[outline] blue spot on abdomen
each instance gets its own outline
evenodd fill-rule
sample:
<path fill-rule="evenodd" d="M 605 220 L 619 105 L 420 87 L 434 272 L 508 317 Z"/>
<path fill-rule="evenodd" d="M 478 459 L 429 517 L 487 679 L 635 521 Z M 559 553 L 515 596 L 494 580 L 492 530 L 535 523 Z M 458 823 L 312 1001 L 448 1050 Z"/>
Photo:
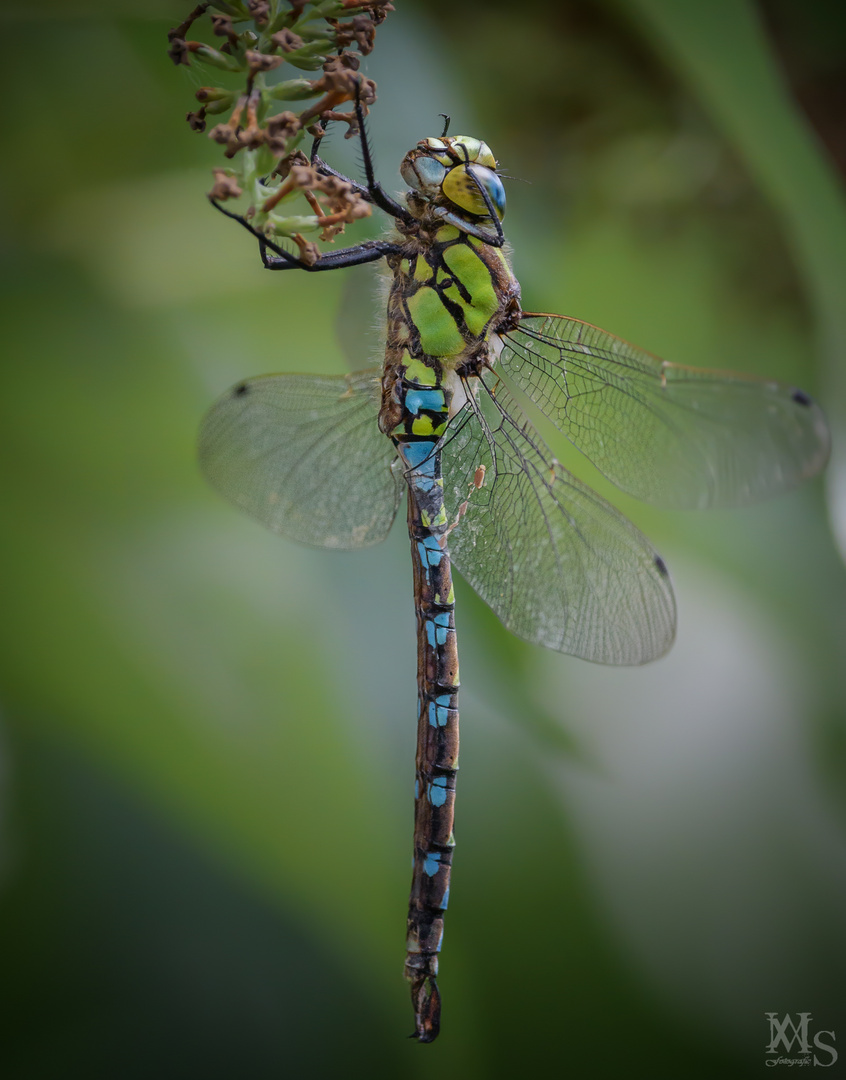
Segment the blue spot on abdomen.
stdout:
<path fill-rule="evenodd" d="M 408 442 L 401 443 L 401 451 L 403 458 L 408 465 L 413 468 L 418 468 L 432 453 L 435 447 L 435 442 L 424 440 L 425 441 Z"/>
<path fill-rule="evenodd" d="M 406 392 L 405 399 L 405 407 L 412 415 L 417 415 L 423 410 L 438 412 L 446 412 L 447 408 L 443 391 L 436 389 L 421 390 L 411 389 Z"/>
<path fill-rule="evenodd" d="M 428 715 L 430 727 L 443 727 L 448 723 L 449 717 L 447 708 L 436 704 L 435 702 L 430 702 Z"/>
<path fill-rule="evenodd" d="M 426 855 L 423 866 L 424 872 L 430 877 L 434 877 L 437 873 L 440 867 L 441 854 L 437 852 L 431 852 Z"/>
<path fill-rule="evenodd" d="M 447 779 L 444 775 L 436 778 L 429 783 L 427 792 L 429 801 L 433 806 L 443 806 L 447 799 Z"/>

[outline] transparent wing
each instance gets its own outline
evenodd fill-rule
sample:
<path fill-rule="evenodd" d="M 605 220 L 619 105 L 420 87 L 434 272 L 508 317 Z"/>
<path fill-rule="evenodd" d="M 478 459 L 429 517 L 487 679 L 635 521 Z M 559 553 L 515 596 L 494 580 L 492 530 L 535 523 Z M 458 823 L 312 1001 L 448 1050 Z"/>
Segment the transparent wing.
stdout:
<path fill-rule="evenodd" d="M 396 451 L 377 426 L 380 390 L 377 371 L 341 376 L 272 375 L 250 379 L 233 388 L 214 405 L 202 423 L 199 445 L 200 464 L 207 478 L 220 493 L 274 531 L 294 540 L 317 547 L 346 549 L 367 547 L 384 539 L 395 517 L 403 482 L 390 468 Z"/>
<path fill-rule="evenodd" d="M 471 399 L 452 420 L 442 447 L 445 501 L 454 526 L 448 542 L 455 566 L 510 630 L 525 640 L 593 661 L 614 664 L 642 664 L 663 655 L 671 645 L 675 630 L 675 604 L 666 568 L 646 538 L 613 507 L 563 469 L 536 434 L 500 381 L 491 395 L 481 386 L 478 401 Z"/>
<path fill-rule="evenodd" d="M 735 374 L 684 367 L 667 363 L 592 325 L 557 315 L 529 315 L 522 319 L 519 328 L 506 334 L 500 361 L 502 371 L 554 422 L 560 431 L 618 487 L 640 499 L 675 509 L 742 505 L 786 491 L 819 471 L 828 459 L 829 433 L 821 409 L 803 392 L 778 383 Z"/>

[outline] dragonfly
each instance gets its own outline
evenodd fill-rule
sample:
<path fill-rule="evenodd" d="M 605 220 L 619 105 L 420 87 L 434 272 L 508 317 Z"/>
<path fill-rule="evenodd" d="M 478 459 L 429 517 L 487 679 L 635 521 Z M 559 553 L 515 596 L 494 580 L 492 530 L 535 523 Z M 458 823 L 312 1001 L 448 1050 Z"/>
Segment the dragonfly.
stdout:
<path fill-rule="evenodd" d="M 422 139 L 403 159 L 399 171 L 408 188 L 401 202 L 377 183 L 361 106 L 357 104 L 366 185 L 348 179 L 311 153 L 317 171 L 349 182 L 355 191 L 394 220 L 386 236 L 320 255 L 309 265 L 229 210 L 216 206 L 255 235 L 265 268 L 316 273 L 384 260 L 390 274 L 383 367 L 344 375 L 273 374 L 240 382 L 213 406 L 201 426 L 199 461 L 216 490 L 278 534 L 303 544 L 330 549 L 361 549 L 384 540 L 406 492 L 417 630 L 418 708 L 412 880 L 408 911 L 405 965 L 419 1042 L 433 1042 L 440 1031 L 441 999 L 437 977 L 454 846 L 454 807 L 459 748 L 459 676 L 452 565 L 516 636 L 551 649 L 603 664 L 639 665 L 662 656 L 674 640 L 677 610 L 667 566 L 648 539 L 612 505 L 560 464 L 530 421 L 535 407 L 620 490 L 650 503 L 672 508 L 734 507 L 786 492 L 824 468 L 830 438 L 821 408 L 803 390 L 753 376 L 697 369 L 666 362 L 595 326 L 563 315 L 526 312 L 504 246 L 505 189 L 492 150 L 479 138 L 449 134 Z"/>

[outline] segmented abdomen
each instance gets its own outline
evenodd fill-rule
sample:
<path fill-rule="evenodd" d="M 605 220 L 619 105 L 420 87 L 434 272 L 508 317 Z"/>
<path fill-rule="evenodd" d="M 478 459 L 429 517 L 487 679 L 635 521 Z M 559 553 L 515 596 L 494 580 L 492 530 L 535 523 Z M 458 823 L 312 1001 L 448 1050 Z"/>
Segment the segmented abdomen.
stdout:
<path fill-rule="evenodd" d="M 447 906 L 452 855 L 455 776 L 458 765 L 458 667 L 452 584 L 438 440 L 447 421 L 451 393 L 445 386 L 404 379 L 395 387 L 403 418 L 392 434 L 405 468 L 409 489 L 408 526 L 411 541 L 418 648 L 418 737 L 416 767 L 413 875 L 409 905 L 405 973 L 411 984 L 419 1040 L 432 1041 L 438 1033 L 440 1003 L 436 980 L 443 927 L 443 913 Z"/>

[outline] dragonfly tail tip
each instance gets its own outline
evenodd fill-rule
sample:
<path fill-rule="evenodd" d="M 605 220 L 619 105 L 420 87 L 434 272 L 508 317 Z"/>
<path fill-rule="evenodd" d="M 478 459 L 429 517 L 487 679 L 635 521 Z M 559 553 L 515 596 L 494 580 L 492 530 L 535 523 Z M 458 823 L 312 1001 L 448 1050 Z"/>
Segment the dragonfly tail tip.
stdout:
<path fill-rule="evenodd" d="M 411 990 L 412 1002 L 415 1012 L 415 1021 L 416 1029 L 412 1036 L 422 1043 L 430 1043 L 436 1040 L 439 1034 L 441 1003 L 440 993 L 435 978 L 430 974 L 413 981 Z"/>

